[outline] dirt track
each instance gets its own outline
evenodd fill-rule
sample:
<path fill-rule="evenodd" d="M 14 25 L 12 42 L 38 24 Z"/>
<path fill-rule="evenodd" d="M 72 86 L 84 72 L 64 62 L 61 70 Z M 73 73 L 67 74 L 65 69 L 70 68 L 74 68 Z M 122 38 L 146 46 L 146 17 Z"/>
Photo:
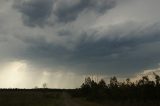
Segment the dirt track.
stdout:
<path fill-rule="evenodd" d="M 75 100 L 77 99 L 74 99 L 68 94 L 64 92 L 62 95 L 63 102 L 63 106 L 101 106 L 103 105 L 98 105 L 98 104 L 85 101 L 83 101 L 79 99 Z"/>
<path fill-rule="evenodd" d="M 82 106 L 80 104 L 73 100 L 69 94 L 65 93 L 64 94 L 63 92 L 62 97 L 64 104 L 64 106 Z"/>

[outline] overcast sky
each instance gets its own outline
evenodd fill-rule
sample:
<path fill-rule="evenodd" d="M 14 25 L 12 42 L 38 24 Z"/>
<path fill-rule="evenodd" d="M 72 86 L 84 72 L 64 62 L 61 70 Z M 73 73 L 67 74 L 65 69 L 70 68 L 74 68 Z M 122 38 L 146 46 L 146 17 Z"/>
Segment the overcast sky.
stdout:
<path fill-rule="evenodd" d="M 35 86 L 41 87 L 42 83 L 47 82 L 48 87 L 59 88 L 74 88 L 80 86 L 85 76 L 90 75 L 98 75 L 102 77 L 108 78 L 109 76 L 116 75 L 120 77 L 130 77 L 138 73 L 142 73 L 146 70 L 158 70 L 160 63 L 160 8 L 160 0 L 0 0 L 0 68 L 1 66 L 0 75 L 0 87 L 11 87 L 32 88 Z"/>

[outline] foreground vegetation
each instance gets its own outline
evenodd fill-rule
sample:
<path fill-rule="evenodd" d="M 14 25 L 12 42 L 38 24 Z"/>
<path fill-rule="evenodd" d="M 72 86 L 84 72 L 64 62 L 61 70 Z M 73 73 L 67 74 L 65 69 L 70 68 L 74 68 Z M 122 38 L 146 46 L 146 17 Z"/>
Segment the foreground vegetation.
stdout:
<path fill-rule="evenodd" d="M 131 101 L 128 100 L 124 101 L 106 100 L 102 102 L 102 101 L 100 102 L 89 100 L 84 99 L 86 98 L 80 97 L 72 97 L 71 94 L 75 93 L 75 90 L 49 90 L 45 89 L 41 90 L 24 90 L 26 89 L 19 90 L 6 89 L 2 91 L 0 91 L 0 106 L 160 106 L 160 102 L 156 100 L 140 101 L 135 101 L 137 100 Z"/>
<path fill-rule="evenodd" d="M 131 82 L 129 78 L 125 79 L 127 80 L 123 82 L 119 82 L 116 77 L 112 77 L 110 80 L 110 84 L 109 82 L 108 86 L 102 78 L 98 83 L 93 80 L 89 77 L 85 79 L 85 81 L 82 85 L 79 94 L 79 96 L 85 97 L 86 99 L 94 101 L 104 101 L 108 100 L 119 101 L 139 101 L 160 100 L 160 76 L 154 73 L 153 74 L 155 78 L 156 79 L 151 81 L 148 77 L 149 76 L 143 76 L 140 80 L 135 82 Z"/>
<path fill-rule="evenodd" d="M 154 73 L 155 80 L 151 81 L 152 80 L 149 80 L 148 76 L 143 76 L 140 80 L 136 82 L 131 82 L 129 78 L 128 80 L 127 78 L 125 82 L 119 82 L 116 77 L 112 77 L 109 84 L 105 84 L 107 83 L 102 79 L 98 82 L 96 82 L 89 77 L 85 79 L 85 81 L 81 86 L 81 88 L 77 89 L 47 89 L 46 86 L 42 89 L 43 88 L 27 89 L 0 89 L 0 106 L 160 106 L 160 76 Z"/>

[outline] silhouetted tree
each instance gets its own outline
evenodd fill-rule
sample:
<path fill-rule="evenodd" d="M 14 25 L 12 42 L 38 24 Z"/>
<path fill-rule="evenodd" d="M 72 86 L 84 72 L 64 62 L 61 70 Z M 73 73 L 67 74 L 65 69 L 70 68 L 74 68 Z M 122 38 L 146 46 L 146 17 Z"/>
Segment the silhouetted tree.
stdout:
<path fill-rule="evenodd" d="M 42 87 L 43 85 L 43 88 L 47 88 L 47 83 L 43 83 Z"/>
<path fill-rule="evenodd" d="M 126 79 L 126 83 L 129 87 L 131 84 L 130 78 L 128 78 Z"/>
<path fill-rule="evenodd" d="M 152 74 L 156 77 L 155 78 L 156 86 L 159 86 L 160 84 L 160 76 L 155 73 Z"/>
<path fill-rule="evenodd" d="M 110 82 L 110 87 L 114 88 L 118 87 L 118 81 L 116 77 L 114 76 L 115 77 L 111 77 Z"/>
<path fill-rule="evenodd" d="M 102 79 L 101 79 L 98 84 L 99 87 L 102 88 L 106 88 L 106 84 L 104 80 Z"/>
<path fill-rule="evenodd" d="M 110 82 L 107 86 L 106 83 L 103 78 L 97 83 L 89 77 L 85 79 L 85 81 L 82 85 L 81 87 L 82 95 L 83 96 L 90 99 L 91 100 L 102 100 L 106 99 L 117 100 L 158 100 L 156 99 L 160 100 L 160 76 L 154 73 L 155 79 L 155 81 L 150 80 L 148 76 L 144 76 L 139 80 L 135 82 L 131 82 L 131 81 L 128 77 L 125 82 L 118 82 L 117 78 L 115 76 L 110 78 Z"/>

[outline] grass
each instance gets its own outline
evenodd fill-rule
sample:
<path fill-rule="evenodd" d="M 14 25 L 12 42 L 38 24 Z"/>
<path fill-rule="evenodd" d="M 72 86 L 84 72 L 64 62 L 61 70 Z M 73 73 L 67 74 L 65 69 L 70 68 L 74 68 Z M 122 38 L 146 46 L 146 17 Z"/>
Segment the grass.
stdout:
<path fill-rule="evenodd" d="M 140 101 L 142 102 L 136 101 L 125 101 L 121 102 L 115 101 L 105 101 L 102 103 L 98 103 L 90 101 L 85 100 L 87 99 L 81 98 L 73 98 L 66 92 L 44 92 L 26 91 L 8 91 L 6 92 L 0 92 L 0 106 L 160 106 L 160 102 L 158 101 Z"/>
<path fill-rule="evenodd" d="M 60 96 L 59 94 L 55 92 L 56 93 L 50 93 L 34 92 L 3 92 L 5 93 L 0 93 L 0 106 L 58 106 L 60 103 L 60 106 L 61 106 L 62 100 L 61 101 Z"/>

